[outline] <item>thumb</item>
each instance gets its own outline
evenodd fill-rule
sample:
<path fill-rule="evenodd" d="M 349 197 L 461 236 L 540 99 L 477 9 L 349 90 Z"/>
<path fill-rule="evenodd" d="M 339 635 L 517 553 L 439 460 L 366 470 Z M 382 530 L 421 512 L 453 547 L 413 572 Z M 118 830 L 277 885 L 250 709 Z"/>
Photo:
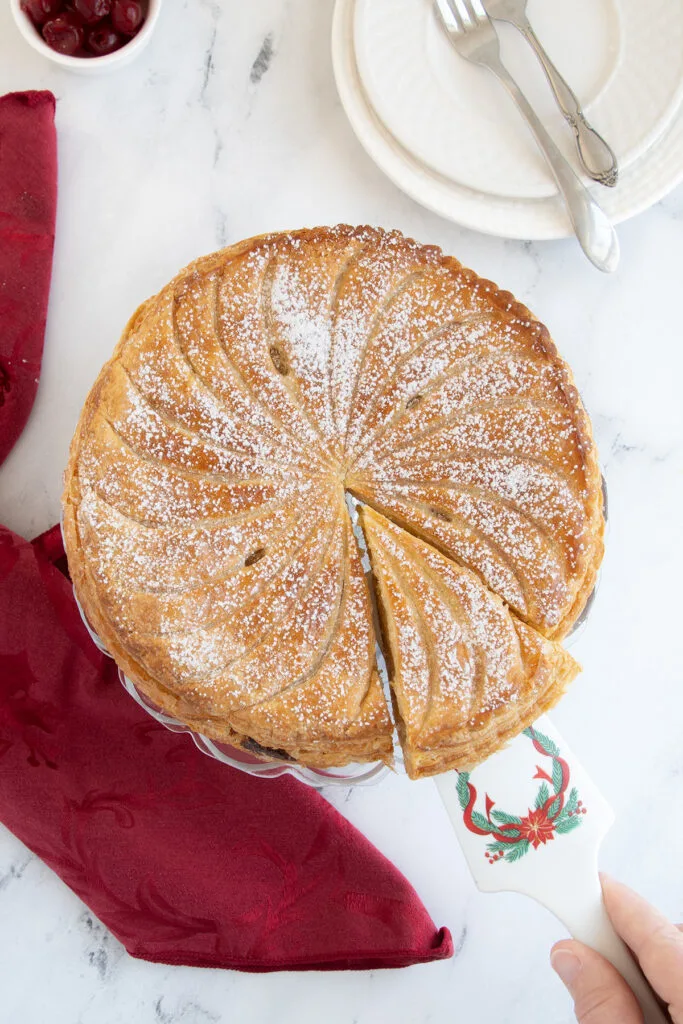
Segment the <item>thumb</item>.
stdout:
<path fill-rule="evenodd" d="M 556 943 L 551 952 L 551 965 L 569 991 L 574 1001 L 576 1016 L 579 1024 L 643 1024 L 643 1017 L 635 997 L 627 984 L 611 963 L 589 947 L 572 939 Z"/>

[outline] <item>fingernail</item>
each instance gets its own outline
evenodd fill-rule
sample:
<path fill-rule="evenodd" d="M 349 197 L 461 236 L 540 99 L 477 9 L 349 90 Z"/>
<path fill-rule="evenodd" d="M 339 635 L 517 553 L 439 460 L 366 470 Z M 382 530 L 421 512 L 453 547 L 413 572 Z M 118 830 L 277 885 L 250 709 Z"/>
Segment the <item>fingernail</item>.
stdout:
<path fill-rule="evenodd" d="M 561 949 L 551 953 L 551 965 L 567 988 L 571 988 L 575 982 L 581 969 L 581 960 L 573 953 L 565 949 Z"/>

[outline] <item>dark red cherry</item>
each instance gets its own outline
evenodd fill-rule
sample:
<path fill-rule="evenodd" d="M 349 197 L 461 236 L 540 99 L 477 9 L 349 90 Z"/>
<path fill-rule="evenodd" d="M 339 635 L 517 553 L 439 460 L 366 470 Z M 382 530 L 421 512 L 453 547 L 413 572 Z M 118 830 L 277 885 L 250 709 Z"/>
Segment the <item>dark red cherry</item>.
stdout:
<path fill-rule="evenodd" d="M 21 7 L 35 25 L 39 26 L 43 24 L 58 13 L 62 6 L 62 0 L 21 0 Z"/>
<path fill-rule="evenodd" d="M 42 34 L 45 41 L 56 52 L 67 55 L 73 55 L 80 49 L 83 43 L 84 34 L 81 20 L 74 12 L 66 11 L 45 23 L 42 28 Z"/>
<path fill-rule="evenodd" d="M 137 0 L 114 0 L 112 8 L 112 23 L 115 30 L 125 35 L 132 36 L 137 32 L 143 21 L 144 15 L 142 4 Z"/>
<path fill-rule="evenodd" d="M 87 49 L 96 56 L 104 56 L 117 50 L 122 46 L 124 41 L 119 34 L 115 31 L 110 23 L 105 21 L 90 30 L 87 37 Z"/>
<path fill-rule="evenodd" d="M 112 0 L 72 0 L 73 9 L 80 15 L 86 25 L 92 25 L 109 15 L 111 8 L 111 4 Z"/>

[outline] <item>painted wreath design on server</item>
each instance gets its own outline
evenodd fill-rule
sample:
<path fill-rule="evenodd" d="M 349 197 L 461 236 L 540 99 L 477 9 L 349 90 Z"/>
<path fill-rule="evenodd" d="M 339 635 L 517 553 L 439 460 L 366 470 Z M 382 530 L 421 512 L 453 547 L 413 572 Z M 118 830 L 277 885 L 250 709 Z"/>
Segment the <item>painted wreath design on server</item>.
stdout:
<path fill-rule="evenodd" d="M 537 752 L 553 761 L 549 772 L 538 764 L 533 778 L 541 780 L 533 807 L 523 816 L 517 816 L 496 808 L 495 803 L 486 792 L 484 813 L 474 809 L 479 795 L 470 781 L 470 772 L 459 772 L 457 792 L 465 824 L 471 833 L 490 837 L 491 841 L 486 846 L 485 858 L 491 865 L 502 859 L 510 863 L 519 860 L 528 853 L 579 827 L 587 811 L 579 797 L 577 787 L 570 788 L 570 767 L 560 755 L 560 750 L 550 738 L 531 727 L 524 730 L 524 735 L 530 738 Z"/>

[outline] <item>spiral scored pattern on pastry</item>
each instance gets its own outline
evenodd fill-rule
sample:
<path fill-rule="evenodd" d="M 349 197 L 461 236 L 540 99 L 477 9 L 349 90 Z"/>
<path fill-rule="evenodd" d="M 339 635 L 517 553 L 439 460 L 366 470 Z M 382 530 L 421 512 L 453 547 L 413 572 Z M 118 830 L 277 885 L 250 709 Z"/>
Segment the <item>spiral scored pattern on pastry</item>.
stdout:
<path fill-rule="evenodd" d="M 440 253 L 393 232 L 341 226 L 254 238 L 195 262 L 137 311 L 89 395 L 72 444 L 64 495 L 64 533 L 75 590 L 92 625 L 126 673 L 157 705 L 207 736 L 321 767 L 392 757 L 392 721 L 377 670 L 370 593 L 345 503 L 347 490 L 368 507 L 363 513 L 407 769 L 413 776 L 475 764 L 557 700 L 577 668 L 556 642 L 569 631 L 591 592 L 602 553 L 602 496 L 590 426 L 571 378 L 542 325 L 510 296 Z"/>
<path fill-rule="evenodd" d="M 444 763 L 458 765 L 481 761 L 555 703 L 559 695 L 576 674 L 578 667 L 565 650 L 510 614 L 505 605 L 474 573 L 442 555 L 439 551 L 386 520 L 383 516 L 365 507 L 360 513 L 377 585 L 392 676 L 399 728 L 408 772 L 415 777 L 441 770 Z"/>

